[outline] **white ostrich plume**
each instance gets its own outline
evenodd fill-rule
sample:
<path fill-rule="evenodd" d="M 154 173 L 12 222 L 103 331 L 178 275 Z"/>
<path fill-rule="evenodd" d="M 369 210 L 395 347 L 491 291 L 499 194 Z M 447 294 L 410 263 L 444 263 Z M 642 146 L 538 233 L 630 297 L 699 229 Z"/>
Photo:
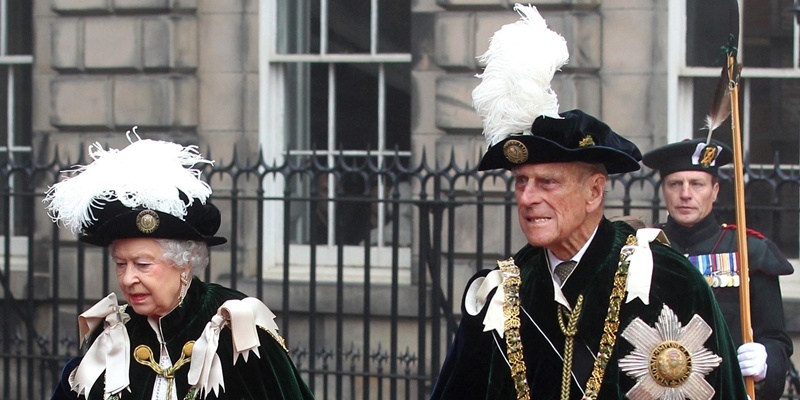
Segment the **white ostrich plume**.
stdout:
<path fill-rule="evenodd" d="M 61 224 L 75 234 L 94 222 L 93 208 L 102 208 L 105 203 L 117 201 L 130 208 L 141 207 L 164 212 L 184 220 L 188 207 L 196 200 L 204 204 L 212 192 L 210 186 L 200 178 L 201 170 L 193 167 L 199 164 L 214 164 L 201 156 L 196 146 L 184 146 L 170 142 L 145 139 L 134 141 L 122 150 L 108 148 L 106 151 L 98 142 L 88 147 L 89 154 L 94 161 L 88 165 L 75 167 L 66 171 L 70 176 L 49 188 L 44 199 L 49 215 L 54 222 Z M 189 200 L 179 198 L 180 191 L 185 194 Z"/>
<path fill-rule="evenodd" d="M 545 21 L 535 7 L 516 4 L 514 8 L 521 16 L 521 20 L 504 26 L 494 34 L 490 41 L 489 49 L 480 59 L 486 66 L 482 74 L 476 75 L 483 80 L 472 93 L 474 107 L 483 121 L 484 134 L 490 147 L 511 135 L 528 132 L 535 119 L 540 116 L 555 118 L 561 118 L 558 114 L 559 105 L 556 93 L 551 89 L 551 81 L 556 71 L 567 62 L 569 55 L 566 42 L 562 36 L 548 28 Z"/>

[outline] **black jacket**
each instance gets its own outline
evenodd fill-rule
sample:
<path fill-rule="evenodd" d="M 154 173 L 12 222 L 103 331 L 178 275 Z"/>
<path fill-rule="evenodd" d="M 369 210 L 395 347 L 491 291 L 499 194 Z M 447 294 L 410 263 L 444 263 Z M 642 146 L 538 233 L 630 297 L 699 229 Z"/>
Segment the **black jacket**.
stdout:
<path fill-rule="evenodd" d="M 767 378 L 756 384 L 756 400 L 772 400 L 779 399 L 783 393 L 793 347 L 785 328 L 782 299 L 778 276 L 791 274 L 794 269 L 774 243 L 751 232 L 747 240 L 750 290 L 751 323 L 754 341 L 765 346 L 767 353 Z M 723 228 L 712 214 L 690 228 L 679 225 L 670 217 L 662 227 L 674 248 L 686 256 L 736 252 L 738 247 L 736 229 Z M 737 348 L 742 344 L 738 287 L 717 287 L 712 289 L 722 311 Z"/>

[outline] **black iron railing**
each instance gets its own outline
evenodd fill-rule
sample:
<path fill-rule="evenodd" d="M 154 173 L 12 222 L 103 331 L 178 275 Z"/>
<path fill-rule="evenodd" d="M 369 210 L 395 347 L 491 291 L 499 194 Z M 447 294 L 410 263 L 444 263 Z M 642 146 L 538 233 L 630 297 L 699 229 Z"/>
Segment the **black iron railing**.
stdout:
<path fill-rule="evenodd" d="M 451 160 L 430 163 L 423 154 L 416 160 L 399 156 L 386 158 L 337 156 L 331 165 L 321 157 L 291 158 L 279 165 L 261 160 L 221 160 L 204 175 L 214 189 L 213 201 L 223 210 L 222 233 L 230 242 L 212 252 L 212 265 L 200 275 L 205 281 L 216 281 L 262 299 L 278 316 L 279 325 L 296 362 L 319 399 L 426 399 L 460 319 L 460 302 L 466 278 L 479 269 L 493 267 L 495 259 L 508 257 L 525 242 L 518 232 L 510 175 L 501 171 L 484 173 Z M 54 159 L 44 163 L 29 162 L 0 164 L 1 257 L 0 262 L 2 325 L 0 329 L 0 399 L 47 399 L 60 376 L 61 366 L 79 352 L 76 315 L 117 287 L 110 270 L 107 251 L 82 244 L 50 222 L 41 203 L 46 187 L 59 179 L 59 171 L 87 161 Z M 763 168 L 747 167 L 749 227 L 764 231 L 791 257 L 797 257 L 799 172 L 776 165 Z M 612 177 L 606 200 L 607 216 L 635 214 L 649 223 L 663 218 L 658 175 L 648 170 Z M 727 219 L 732 207 L 730 176 L 723 173 L 719 207 L 722 219 Z M 794 385 L 786 395 L 796 396 L 797 373 L 789 377 Z"/>

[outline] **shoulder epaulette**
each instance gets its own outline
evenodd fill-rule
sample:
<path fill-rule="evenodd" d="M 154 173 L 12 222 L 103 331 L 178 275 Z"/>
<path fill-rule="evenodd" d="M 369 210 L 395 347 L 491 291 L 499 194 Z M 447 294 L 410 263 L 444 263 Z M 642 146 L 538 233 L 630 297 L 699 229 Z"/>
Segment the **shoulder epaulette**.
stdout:
<path fill-rule="evenodd" d="M 754 236 L 760 239 L 766 239 L 765 235 L 758 231 L 747 227 L 746 231 L 748 235 Z M 723 224 L 721 225 L 722 229 L 734 230 L 738 227 L 734 224 Z"/>

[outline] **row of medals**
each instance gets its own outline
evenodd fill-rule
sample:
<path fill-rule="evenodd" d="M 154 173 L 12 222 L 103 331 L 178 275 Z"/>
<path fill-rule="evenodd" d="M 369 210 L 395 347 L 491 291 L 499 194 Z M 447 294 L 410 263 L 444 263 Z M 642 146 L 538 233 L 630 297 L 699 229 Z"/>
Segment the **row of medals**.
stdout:
<path fill-rule="evenodd" d="M 722 273 L 716 273 L 709 275 L 705 275 L 705 278 L 708 284 L 712 287 L 738 287 L 740 283 L 740 279 L 739 275 L 735 272 L 726 272 Z"/>

